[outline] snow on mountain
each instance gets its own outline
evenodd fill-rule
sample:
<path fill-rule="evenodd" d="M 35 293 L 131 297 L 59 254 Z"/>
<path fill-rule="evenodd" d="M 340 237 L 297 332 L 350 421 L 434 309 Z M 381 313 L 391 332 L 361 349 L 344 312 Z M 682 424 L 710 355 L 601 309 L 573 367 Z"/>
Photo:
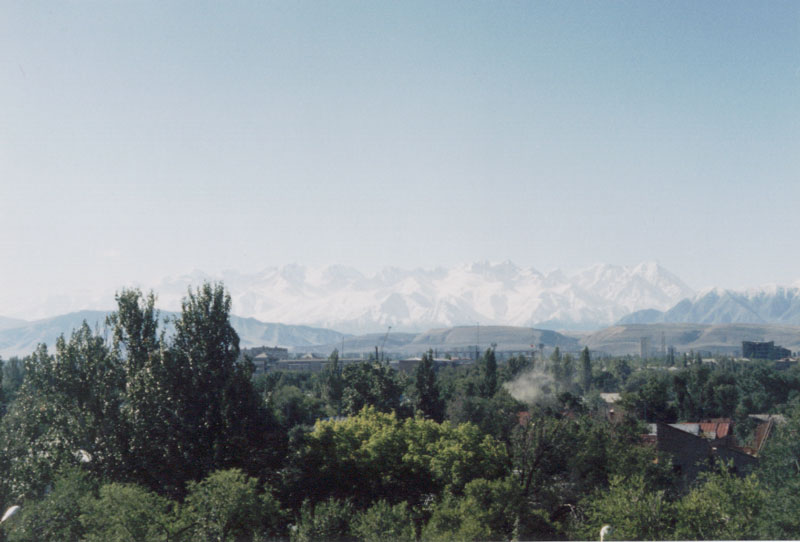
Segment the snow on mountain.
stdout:
<path fill-rule="evenodd" d="M 155 286 L 160 306 L 175 311 L 189 287 L 212 278 L 222 280 L 231 293 L 234 313 L 241 316 L 293 324 L 303 324 L 356 333 L 385 330 L 390 325 L 396 330 L 417 331 L 432 328 L 474 324 L 532 326 L 546 324 L 561 328 L 593 328 L 612 323 L 632 311 L 644 308 L 666 309 L 680 299 L 692 295 L 692 291 L 679 279 L 656 264 L 649 263 L 632 266 L 599 265 L 573 274 L 557 271 L 544 274 L 532 268 L 522 268 L 509 261 L 500 263 L 481 262 L 447 268 L 409 270 L 387 267 L 372 275 L 365 275 L 354 269 L 342 266 L 308 267 L 295 264 L 270 268 L 250 274 L 226 272 L 215 278 L 197 272 L 181 277 L 168 279 Z"/>
<path fill-rule="evenodd" d="M 384 332 L 389 325 L 396 331 L 422 331 L 432 328 L 474 324 L 491 325 L 536 326 L 552 329 L 592 329 L 613 323 L 633 311 L 644 309 L 665 310 L 693 293 L 680 279 L 655 263 L 645 263 L 634 266 L 598 265 L 573 273 L 557 270 L 545 273 L 507 261 L 501 263 L 479 262 L 446 268 L 414 269 L 386 267 L 373 274 L 365 274 L 353 268 L 339 265 L 315 267 L 292 264 L 252 272 L 226 271 L 216 275 L 197 270 L 152 284 L 138 285 L 144 290 L 152 289 L 157 294 L 157 305 L 164 310 L 178 311 L 188 290 L 206 281 L 222 280 L 231 295 L 233 314 L 265 321 L 327 328 L 349 333 Z M 32 320 L 83 310 L 114 310 L 114 291 L 86 291 L 55 296 L 33 295 L 23 292 L 7 292 L 0 300 L 0 314 Z"/>

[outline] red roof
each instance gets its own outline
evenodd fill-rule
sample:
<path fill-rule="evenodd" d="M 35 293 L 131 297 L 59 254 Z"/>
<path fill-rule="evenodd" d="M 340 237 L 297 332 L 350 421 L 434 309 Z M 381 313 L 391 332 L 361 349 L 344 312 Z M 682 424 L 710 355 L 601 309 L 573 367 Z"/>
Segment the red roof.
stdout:
<path fill-rule="evenodd" d="M 706 420 L 699 423 L 701 433 L 712 435 L 717 439 L 725 437 L 732 433 L 731 429 L 732 425 L 732 420 L 729 418 L 715 418 L 717 419 Z"/>

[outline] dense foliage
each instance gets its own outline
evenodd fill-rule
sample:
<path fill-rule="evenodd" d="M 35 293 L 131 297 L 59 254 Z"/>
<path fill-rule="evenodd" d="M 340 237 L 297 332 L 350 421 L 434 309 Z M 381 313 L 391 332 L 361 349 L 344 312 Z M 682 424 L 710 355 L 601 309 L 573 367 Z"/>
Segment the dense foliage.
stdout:
<path fill-rule="evenodd" d="M 251 362 L 240 359 L 239 340 L 229 321 L 230 299 L 221 286 L 208 284 L 188 293 L 179 315 L 168 325 L 159 317 L 154 296 L 126 289 L 117 296 L 117 311 L 108 318 L 108 337 L 85 326 L 58 340 L 52 353 L 44 345 L 23 359 L 13 358 L 2 363 L 0 435 L 0 506 L 21 505 L 21 511 L 0 525 L 0 540 L 26 541 L 241 540 L 441 540 L 596 539 L 602 525 L 611 525 L 605 539 L 799 538 L 800 527 L 800 373 L 795 369 L 779 371 L 767 362 L 741 362 L 723 358 L 709 366 L 693 354 L 646 364 L 637 358 L 595 359 L 587 348 L 578 354 L 555 350 L 547 360 L 518 355 L 502 361 L 491 347 L 474 365 L 442 367 L 428 351 L 413 371 L 404 374 L 377 360 L 343 366 L 335 350 L 323 373 L 273 371 L 254 376 Z M 720 463 L 688 485 L 674 474 L 669 458 L 643 442 L 644 422 L 733 417 L 740 441 L 746 442 L 754 428 L 750 413 L 784 413 L 787 423 L 775 426 L 754 472 L 743 475 Z M 600 392 L 620 392 L 627 418 L 610 423 L 606 416 Z"/>

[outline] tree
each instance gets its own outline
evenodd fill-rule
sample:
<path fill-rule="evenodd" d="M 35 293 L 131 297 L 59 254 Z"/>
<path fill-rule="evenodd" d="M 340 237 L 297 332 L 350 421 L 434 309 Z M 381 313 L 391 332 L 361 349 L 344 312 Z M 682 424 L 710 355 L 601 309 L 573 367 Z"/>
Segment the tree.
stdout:
<path fill-rule="evenodd" d="M 644 384 L 634 393 L 624 393 L 622 402 L 625 410 L 640 417 L 647 422 L 653 422 L 674 423 L 677 418 L 677 412 L 674 406 L 670 403 L 669 390 L 669 382 L 662 374 L 656 373 L 647 374 Z"/>
<path fill-rule="evenodd" d="M 550 368 L 553 375 L 554 380 L 558 381 L 561 377 L 561 365 L 562 357 L 560 349 L 557 345 L 550 357 Z"/>
<path fill-rule="evenodd" d="M 573 384 L 573 379 L 575 371 L 575 365 L 573 357 L 569 354 L 563 356 L 561 367 L 560 381 L 558 381 L 559 387 L 562 391 L 568 391 L 572 390 Z"/>
<path fill-rule="evenodd" d="M 794 403 L 786 414 L 785 423 L 776 425 L 772 428 L 772 433 L 760 455 L 757 474 L 762 485 L 768 492 L 769 506 L 764 507 L 761 538 L 772 539 L 796 539 L 800 530 L 800 516 L 796 513 L 800 506 L 800 404 Z"/>
<path fill-rule="evenodd" d="M 3 398 L 7 403 L 13 400 L 17 391 L 21 386 L 24 379 L 24 362 L 18 356 L 13 356 L 3 363 L 2 370 L 2 377 L 0 377 L 0 382 L 2 382 L 2 392 Z"/>
<path fill-rule="evenodd" d="M 297 527 L 292 540 L 296 542 L 310 542 L 320 540 L 328 540 L 333 541 L 350 539 L 350 521 L 353 515 L 353 506 L 347 501 L 338 501 L 334 499 L 329 499 L 313 506 L 308 501 L 303 503 Z"/>
<path fill-rule="evenodd" d="M 8 540 L 12 542 L 57 542 L 71 540 L 82 540 L 86 531 L 80 519 L 82 501 L 93 494 L 96 490 L 95 482 L 85 470 L 74 467 L 67 467 L 56 475 L 50 492 L 40 500 L 27 500 L 19 513 L 13 521 L 3 525 L 8 531 Z"/>
<path fill-rule="evenodd" d="M 264 408 L 251 383 L 252 363 L 237 363 L 239 353 L 238 336 L 229 322 L 230 299 L 221 284 L 213 285 L 206 283 L 183 299 L 181 313 L 174 322 L 175 334 L 171 342 L 157 336 L 157 315 L 153 308 L 154 296 L 145 297 L 138 291 L 124 291 L 118 298 L 119 311 L 108 320 L 114 325 L 115 352 L 122 357 L 127 377 L 125 413 L 131 428 L 130 453 L 134 480 L 172 496 L 183 496 L 186 481 L 198 481 L 216 469 L 235 467 L 254 473 L 274 462 L 281 445 L 273 439 L 275 423 L 269 411 Z"/>
<path fill-rule="evenodd" d="M 590 352 L 587 345 L 581 352 L 580 360 L 581 372 L 581 383 L 584 393 L 588 393 L 592 386 L 592 370 Z"/>
<path fill-rule="evenodd" d="M 436 380 L 436 375 L 433 358 L 432 350 L 422 356 L 421 362 L 417 365 L 415 375 L 415 405 L 416 411 L 421 413 L 425 416 L 438 422 L 442 422 L 444 415 L 444 403 L 440 396 L 439 389 Z"/>
<path fill-rule="evenodd" d="M 325 417 L 325 402 L 293 385 L 286 385 L 277 388 L 270 396 L 269 403 L 277 419 L 286 430 L 298 425 L 312 425 L 318 419 Z"/>
<path fill-rule="evenodd" d="M 513 471 L 520 489 L 521 497 L 536 504 L 537 508 L 549 506 L 547 492 L 553 488 L 552 478 L 559 475 L 567 470 L 570 442 L 568 427 L 569 421 L 565 418 L 559 418 L 534 411 L 524 425 L 520 424 L 515 428 L 511 442 L 511 452 Z"/>
<path fill-rule="evenodd" d="M 730 468 L 724 466 L 720 470 L 701 474 L 701 485 L 695 488 L 677 504 L 677 523 L 675 535 L 677 539 L 720 539 L 731 540 L 760 538 L 758 515 L 767 504 L 766 495 L 755 476 L 751 475 L 743 478 L 731 472 Z"/>
<path fill-rule="evenodd" d="M 258 480 L 247 476 L 238 469 L 215 471 L 200 482 L 189 482 L 187 495 L 184 508 L 184 519 L 189 526 L 192 540 L 252 540 L 262 529 L 262 502 L 257 493 Z"/>
<path fill-rule="evenodd" d="M 619 384 L 620 388 L 624 387 L 633 371 L 628 362 L 624 359 L 619 358 L 613 360 L 611 367 L 611 372 L 614 376 Z"/>
<path fill-rule="evenodd" d="M 513 379 L 529 369 L 533 368 L 533 359 L 520 354 L 521 355 L 510 357 L 507 363 L 508 373 L 508 379 Z"/>
<path fill-rule="evenodd" d="M 80 521 L 86 533 L 81 540 L 88 542 L 166 542 L 183 533 L 186 529 L 176 516 L 174 503 L 165 498 L 134 484 L 111 483 L 101 486 L 98 497 L 85 499 L 80 504 L 81 508 Z"/>
<path fill-rule="evenodd" d="M 334 349 L 328 359 L 329 362 L 325 369 L 322 379 L 323 383 L 323 397 L 333 409 L 336 415 L 340 415 L 342 403 L 344 384 L 342 377 L 342 369 L 339 360 L 339 355 L 338 350 Z"/>
<path fill-rule="evenodd" d="M 465 486 L 463 496 L 447 495 L 439 502 L 434 505 L 433 512 L 430 520 L 423 530 L 422 540 L 520 540 L 529 540 L 538 538 L 551 539 L 559 539 L 559 529 L 549 521 L 546 513 L 533 507 L 525 500 L 515 479 L 508 477 L 495 480 L 476 479 Z"/>
<path fill-rule="evenodd" d="M 102 338 L 93 334 L 86 322 L 66 340 L 62 335 L 56 342 L 55 354 L 51 355 L 43 344 L 26 360 L 25 378 L 9 411 L 0 424 L 0 445 L 5 464 L 4 482 L 13 498 L 30 497 L 41 494 L 62 467 L 76 464 L 75 454 L 79 449 L 88 452 L 93 459 L 85 467 L 102 475 L 119 476 L 123 472 L 126 431 L 120 412 L 124 382 L 121 368 L 109 351 Z"/>
<path fill-rule="evenodd" d="M 481 396 L 485 398 L 492 397 L 496 392 L 498 388 L 497 363 L 494 348 L 488 348 L 484 354 L 482 361 L 482 379 L 480 387 Z"/>
<path fill-rule="evenodd" d="M 364 362 L 349 365 L 342 371 L 344 384 L 342 406 L 343 413 L 349 416 L 356 415 L 365 406 L 372 406 L 383 412 L 401 411 L 402 388 L 396 378 L 396 372 L 386 365 L 375 362 Z"/>
<path fill-rule="evenodd" d="M 675 515 L 674 506 L 667 498 L 664 491 L 652 491 L 641 474 L 626 478 L 619 476 L 612 477 L 609 488 L 599 490 L 581 502 L 584 519 L 577 524 L 574 535 L 578 538 L 586 540 L 595 539 L 603 525 L 608 524 L 613 528 L 614 538 L 621 540 L 663 540 L 672 538 L 672 524 Z"/>
<path fill-rule="evenodd" d="M 400 542 L 414 542 L 416 539 L 415 535 L 414 520 L 406 502 L 402 502 L 392 505 L 384 500 L 380 500 L 356 516 L 350 527 L 353 534 L 358 540 L 366 542 L 383 542 L 388 540 Z"/>
<path fill-rule="evenodd" d="M 402 420 L 395 414 L 382 413 L 373 407 L 365 407 L 360 413 L 343 420 L 319 421 L 297 446 L 286 472 L 291 478 L 284 481 L 290 492 L 283 501 L 295 509 L 303 499 L 310 499 L 312 504 L 329 497 L 342 500 L 350 498 L 356 508 L 364 508 L 383 498 L 392 505 L 406 500 L 411 506 L 420 505 L 431 495 L 436 495 L 446 490 L 459 494 L 466 483 L 478 477 L 493 478 L 502 475 L 507 457 L 501 443 L 483 433 L 473 424 L 466 423 L 455 426 L 447 422 L 440 423 L 419 417 Z"/>

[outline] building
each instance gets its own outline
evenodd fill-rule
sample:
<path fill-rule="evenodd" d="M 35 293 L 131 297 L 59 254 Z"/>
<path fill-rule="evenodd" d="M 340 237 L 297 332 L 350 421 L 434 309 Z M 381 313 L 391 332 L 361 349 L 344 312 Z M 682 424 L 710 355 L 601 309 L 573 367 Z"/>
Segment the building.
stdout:
<path fill-rule="evenodd" d="M 750 447 L 740 447 L 736 441 L 733 430 L 733 421 L 727 417 L 694 422 L 670 424 L 660 423 L 650 424 L 650 434 L 642 436 L 644 441 L 655 446 L 658 451 L 670 454 L 675 472 L 680 474 L 687 485 L 696 479 L 699 474 L 717 462 L 731 463 L 733 472 L 743 475 L 751 471 L 757 464 L 757 451 Z M 758 444 L 758 451 L 762 446 L 766 433 Z"/>
<path fill-rule="evenodd" d="M 284 360 L 280 360 L 269 365 L 268 371 L 284 371 L 321 372 L 331 363 L 329 358 L 319 356 L 312 354 L 307 354 L 300 358 Z M 340 367 L 355 364 L 367 362 L 368 361 L 361 358 L 339 358 Z"/>
<path fill-rule="evenodd" d="M 640 356 L 644 361 L 650 357 L 650 337 L 642 337 L 640 340 Z"/>
<path fill-rule="evenodd" d="M 742 353 L 743 357 L 750 359 L 778 360 L 784 358 L 789 358 L 791 355 L 791 351 L 782 347 L 774 345 L 774 341 L 764 342 L 742 341 Z"/>
<path fill-rule="evenodd" d="M 241 354 L 250 356 L 255 366 L 256 373 L 267 372 L 269 364 L 282 360 L 286 360 L 289 356 L 289 352 L 287 348 L 263 346 L 244 350 Z"/>
<path fill-rule="evenodd" d="M 443 367 L 454 367 L 473 364 L 474 360 L 467 358 L 434 358 L 434 365 L 437 370 Z M 399 360 L 391 364 L 398 370 L 407 373 L 414 371 L 422 359 L 418 357 Z"/>

